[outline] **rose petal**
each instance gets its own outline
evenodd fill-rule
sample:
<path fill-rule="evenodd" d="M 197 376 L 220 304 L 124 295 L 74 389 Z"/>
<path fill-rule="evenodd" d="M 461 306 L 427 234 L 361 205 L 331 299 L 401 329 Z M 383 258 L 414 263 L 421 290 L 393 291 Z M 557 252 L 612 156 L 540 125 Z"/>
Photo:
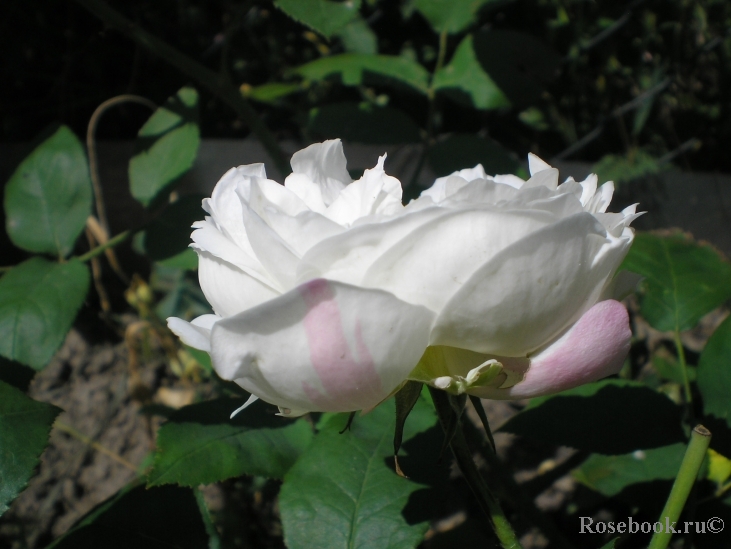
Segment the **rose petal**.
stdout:
<path fill-rule="evenodd" d="M 280 292 L 270 285 L 265 284 L 233 265 L 214 256 L 207 252 L 199 252 L 199 264 L 198 273 L 201 289 L 213 309 L 218 315 L 227 317 L 241 312 L 280 295 Z"/>
<path fill-rule="evenodd" d="M 343 151 L 342 142 L 338 139 L 310 145 L 306 148 L 295 153 L 292 157 L 290 163 L 295 174 L 302 174 L 306 176 L 315 184 L 319 186 L 324 206 L 329 206 L 352 180 L 346 168 L 347 162 Z M 297 189 L 292 188 L 297 195 Z M 285 186 L 290 187 L 285 181 Z"/>
<path fill-rule="evenodd" d="M 534 233 L 504 249 L 474 273 L 443 308 L 435 325 L 430 344 L 465 348 L 478 352 L 504 356 L 525 356 L 554 338 L 579 318 L 596 301 L 607 280 L 626 254 L 631 239 L 616 239 L 606 234 L 600 223 L 590 214 L 582 213 L 562 220 L 546 229 Z"/>
<path fill-rule="evenodd" d="M 182 319 L 175 317 L 168 317 L 167 324 L 170 330 L 175 334 L 188 346 L 210 353 L 210 338 L 211 330 L 214 324 L 222 318 L 220 316 L 208 314 L 198 317 L 191 322 L 187 322 Z"/>
<path fill-rule="evenodd" d="M 531 153 L 528 154 L 529 171 L 531 176 L 533 176 L 543 170 L 553 169 L 551 166 L 537 156 Z"/>
<path fill-rule="evenodd" d="M 579 319 L 568 331 L 552 344 L 532 358 L 529 368 L 522 381 L 510 388 L 502 389 L 487 387 L 471 390 L 470 394 L 484 398 L 497 399 L 520 399 L 552 394 L 595 381 L 618 372 L 621 368 L 630 348 L 631 334 L 627 310 L 620 302 L 608 300 L 596 304 Z"/>
<path fill-rule="evenodd" d="M 455 292 L 461 288 L 478 269 L 503 249 L 534 232 L 542 230 L 554 222 L 554 216 L 540 211 L 523 211 L 507 212 L 486 207 L 479 209 L 452 211 L 424 225 L 404 237 L 385 252 L 371 265 L 363 278 L 364 286 L 385 289 L 407 302 L 425 306 L 434 311 L 440 311 Z"/>
<path fill-rule="evenodd" d="M 223 378 L 234 380 L 246 390 L 268 402 L 291 410 L 328 411 L 340 412 L 371 408 L 387 397 L 406 377 L 416 364 L 425 349 L 434 314 L 424 308 L 410 305 L 383 291 L 364 289 L 322 279 L 316 279 L 260 306 L 216 323 L 212 332 L 212 357 L 214 367 Z"/>

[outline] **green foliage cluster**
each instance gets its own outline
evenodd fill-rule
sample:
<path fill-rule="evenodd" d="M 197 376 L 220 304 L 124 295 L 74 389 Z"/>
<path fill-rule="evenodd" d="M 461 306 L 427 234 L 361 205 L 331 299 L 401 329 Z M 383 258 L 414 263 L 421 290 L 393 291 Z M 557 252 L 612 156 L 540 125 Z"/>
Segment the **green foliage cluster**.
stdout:
<path fill-rule="evenodd" d="M 666 22 L 639 1 L 611 20 L 583 16 L 584 27 L 569 24 L 574 14 L 598 9 L 578 2 L 541 1 L 536 9 L 541 14 L 551 13 L 549 39 L 569 50 L 560 56 L 542 38 L 501 26 L 492 16 L 510 8 L 501 0 L 412 0 L 399 4 L 398 17 L 432 31 L 421 44 L 386 39 L 375 14 L 393 9 L 375 1 L 277 0 L 267 8 L 290 16 L 318 54 L 301 53 L 294 64 L 275 57 L 273 70 L 258 84 L 233 89 L 225 79 L 196 83 L 216 93 L 244 118 L 260 107 L 275 125 L 285 117 L 307 138 L 340 137 L 363 143 L 422 143 L 423 159 L 440 175 L 480 162 L 493 173 L 521 172 L 512 151 L 560 137 L 568 147 L 593 125 L 581 101 L 611 104 L 622 85 L 642 84 L 628 99 L 633 115 L 632 137 L 627 144 L 651 171 L 659 164 L 638 148 L 671 153 L 669 143 L 653 143 L 669 101 L 678 101 L 675 112 L 702 112 L 700 97 L 691 84 L 705 75 L 692 72 L 683 76 L 691 83 L 684 93 L 663 95 L 668 86 L 683 87 L 672 58 L 658 60 L 650 52 L 669 31 L 684 45 L 685 31 L 667 13 L 689 15 L 698 42 L 694 60 L 731 49 L 728 37 L 711 46 L 716 23 L 707 14 L 728 18 L 728 5 L 710 0 L 689 6 L 679 0 L 662 9 Z M 292 421 L 272 417 L 260 402 L 230 421 L 229 414 L 246 395 L 215 377 L 204 353 L 191 353 L 215 388 L 216 398 L 188 405 L 169 415 L 159 431 L 153 459 L 137 480 L 88 514 L 50 547 L 221 547 L 221 540 L 197 486 L 248 475 L 280 482 L 279 503 L 284 541 L 289 548 L 414 547 L 420 543 L 445 498 L 456 498 L 463 492 L 437 454 L 443 441 L 429 393 L 419 395 L 410 414 L 396 411 L 393 398 L 360 418 L 346 432 L 347 416 L 330 414 Z M 151 286 L 163 296 L 146 315 L 192 317 L 205 311 L 205 301 L 191 276 L 197 260 L 187 247 L 190 223 L 201 216 L 200 197 L 176 197 L 176 184 L 195 162 L 204 117 L 197 89 L 186 85 L 164 102 L 140 128 L 128 173 L 130 193 L 153 219 L 86 252 L 79 239 L 92 214 L 93 185 L 85 150 L 69 126 L 57 127 L 22 161 L 5 186 L 4 206 L 7 236 L 29 259 L 1 267 L 0 292 L 0 515 L 32 478 L 59 409 L 25 395 L 34 371 L 44 369 L 60 346 L 90 291 L 89 263 L 134 232 L 136 247 L 152 265 Z M 696 520 L 731 512 L 731 317 L 719 326 L 698 358 L 687 356 L 680 336 L 731 297 L 731 265 L 714 250 L 682 235 L 639 234 L 622 268 L 644 276 L 637 295 L 641 317 L 675 344 L 673 352 L 654 353 L 650 375 L 632 356 L 619 377 L 532 401 L 501 428 L 536 443 L 571 446 L 579 451 L 572 475 L 587 491 L 561 512 L 564 525 L 603 506 L 655 520 L 683 456 L 690 429 L 699 420 L 714 430 L 713 452 L 698 487 Z M 601 44 L 630 23 L 649 57 L 645 66 L 625 66 L 620 58 L 601 51 Z M 597 59 L 605 64 L 583 100 L 567 104 L 552 88 L 557 78 L 586 82 Z M 500 125 L 523 124 L 521 136 L 508 138 L 449 121 L 464 114 Z M 142 38 L 192 79 L 205 74 L 196 61 Z M 502 488 L 515 516 L 537 496 L 525 482 L 518 491 Z M 443 535 L 456 546 L 475 531 L 473 518 L 463 527 Z M 120 22 L 92 0 L 78 0 L 114 28 Z M 720 547 L 729 540 L 728 533 L 695 538 L 698 547 Z M 262 3 L 252 2 L 237 18 L 264 18 Z M 479 434 L 473 432 L 472 447 L 497 459 Z M 396 448 L 406 479 L 393 466 L 394 430 L 400 433 Z M 597 538 L 593 546 L 615 547 L 615 540 Z M 275 153 L 263 124 L 258 136 Z M 603 169 L 618 169 L 618 163 L 604 159 Z M 530 482 L 547 484 L 551 471 Z M 221 56 L 236 66 L 234 50 Z M 538 526 L 551 537 L 554 528 Z"/>

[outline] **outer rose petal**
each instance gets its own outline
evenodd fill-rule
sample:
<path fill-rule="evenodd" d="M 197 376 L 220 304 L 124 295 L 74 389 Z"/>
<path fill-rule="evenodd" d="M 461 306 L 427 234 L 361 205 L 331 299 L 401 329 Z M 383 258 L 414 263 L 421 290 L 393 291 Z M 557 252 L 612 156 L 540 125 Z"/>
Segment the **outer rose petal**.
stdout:
<path fill-rule="evenodd" d="M 178 336 L 186 345 L 203 351 L 210 352 L 210 333 L 213 326 L 221 317 L 209 314 L 198 317 L 189 323 L 177 317 L 169 317 L 167 320 L 168 326 L 172 332 Z"/>
<path fill-rule="evenodd" d="M 625 241 L 607 239 L 603 228 L 591 214 L 583 213 L 562 220 L 543 230 L 534 233 L 505 248 L 472 275 L 440 312 L 430 341 L 430 345 L 446 345 L 499 356 L 525 356 L 551 341 L 577 320 L 597 300 L 606 281 L 626 254 Z"/>
<path fill-rule="evenodd" d="M 521 399 L 556 393 L 606 377 L 619 371 L 630 348 L 631 333 L 627 311 L 621 303 L 613 300 L 607 300 L 596 304 L 579 319 L 563 336 L 532 358 L 530 365 L 523 381 L 507 389 L 487 387 L 471 390 L 470 394 L 484 398 L 497 399 Z"/>
<path fill-rule="evenodd" d="M 226 317 L 233 315 L 262 303 L 281 294 L 271 286 L 265 284 L 233 265 L 204 251 L 199 251 L 199 267 L 198 271 L 200 286 L 207 300 L 218 315 Z"/>
<path fill-rule="evenodd" d="M 212 357 L 214 367 L 223 378 L 234 380 L 246 390 L 266 401 L 286 409 L 340 412 L 371 408 L 387 397 L 407 376 L 419 360 L 426 347 L 434 314 L 423 307 L 410 305 L 383 291 L 365 289 L 322 279 L 315 279 L 269 302 L 216 323 L 212 331 Z"/>

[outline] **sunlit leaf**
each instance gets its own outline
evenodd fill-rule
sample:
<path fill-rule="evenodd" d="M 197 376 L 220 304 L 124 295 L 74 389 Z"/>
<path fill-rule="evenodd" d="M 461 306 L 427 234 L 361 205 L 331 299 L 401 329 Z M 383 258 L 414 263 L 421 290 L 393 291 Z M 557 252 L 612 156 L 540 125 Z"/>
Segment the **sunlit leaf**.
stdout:
<path fill-rule="evenodd" d="M 608 455 L 624 454 L 640 449 L 647 450 L 686 441 L 680 425 L 682 409 L 666 397 L 638 382 L 622 380 L 605 380 L 566 391 L 556 396 L 533 398 L 526 409 L 511 418 L 500 430 L 524 436 L 550 444 L 561 445 Z"/>
<path fill-rule="evenodd" d="M 728 317 L 716 330 L 709 339 L 701 355 L 697 371 L 697 384 L 702 396 L 704 413 L 708 415 L 712 415 L 725 421 L 731 428 L 731 317 Z"/>
<path fill-rule="evenodd" d="M 34 257 L 13 268 L 0 279 L 0 333 L 4 334 L 0 339 L 0 355 L 41 370 L 50 360 L 66 336 L 87 293 L 89 284 L 89 272 L 85 265 L 76 260 L 60 264 L 48 261 L 39 257 Z"/>
<path fill-rule="evenodd" d="M 650 234 L 638 234 L 621 268 L 637 273 L 645 277 L 640 289 L 641 313 L 653 327 L 661 331 L 686 330 L 693 328 L 700 318 L 720 305 L 731 296 L 731 265 L 709 246 L 698 244 L 680 234 L 667 237 Z"/>
<path fill-rule="evenodd" d="M 201 138 L 197 121 L 198 95 L 194 88 L 184 87 L 179 90 L 177 94 L 169 98 L 164 105 L 158 108 L 139 131 L 136 146 L 136 152 L 129 163 L 130 188 L 132 196 L 146 206 L 161 193 L 190 169 L 196 157 Z"/>
<path fill-rule="evenodd" d="M 427 90 L 429 75 L 425 68 L 416 62 L 404 57 L 384 55 L 371 55 L 355 53 L 347 53 L 322 58 L 299 67 L 293 71 L 309 80 L 322 80 L 331 76 L 339 76 L 344 84 L 348 86 L 357 86 L 375 77 L 380 83 L 400 83 L 425 94 Z"/>
<path fill-rule="evenodd" d="M 24 489 L 40 461 L 40 456 L 47 444 L 52 424 L 61 410 L 53 405 L 36 401 L 28 397 L 19 390 L 0 380 L 0 515 L 7 511 L 9 503 Z"/>
<path fill-rule="evenodd" d="M 281 479 L 312 440 L 312 428 L 304 419 L 292 421 L 269 414 L 262 403 L 256 403 L 230 419 L 231 413 L 242 405 L 241 401 L 227 398 L 209 401 L 184 407 L 177 412 L 159 429 L 157 442 L 158 446 L 153 467 L 148 476 L 148 486 L 175 483 L 186 486 L 197 486 L 247 474 Z"/>
<path fill-rule="evenodd" d="M 143 486 L 126 487 L 90 512 L 65 534 L 46 549 L 97 549 L 101 547 L 108 549 L 199 549 L 209 547 L 209 538 L 196 496 L 192 489 L 173 486 L 164 486 L 147 489 Z"/>
<path fill-rule="evenodd" d="M 611 456 L 596 454 L 592 455 L 573 473 L 575 478 L 585 485 L 609 497 L 616 495 L 629 485 L 657 480 L 673 480 L 678 473 L 686 448 L 685 443 L 679 443 L 668 446 L 646 450 L 637 450 L 631 453 Z"/>
<path fill-rule="evenodd" d="M 392 398 L 365 415 L 356 417 L 351 429 L 340 434 L 346 418 L 341 415 L 331 417 L 309 447 L 285 477 L 279 499 L 285 542 L 290 549 L 321 547 L 332 549 L 400 548 L 416 547 L 428 527 L 426 522 L 409 523 L 401 511 L 412 493 L 423 486 L 399 476 L 393 471 L 393 441 L 395 422 L 394 404 Z M 434 413 L 423 401 L 419 401 L 405 424 L 405 441 L 435 423 Z"/>
<path fill-rule="evenodd" d="M 15 245 L 28 251 L 46 253 L 64 257 L 70 253 L 91 212 L 92 192 L 87 160 L 82 144 L 68 127 L 62 125 L 53 135 L 44 141 L 27 157 L 20 164 L 6 185 L 4 204 L 6 216 L 6 227 L 9 237 Z"/>
<path fill-rule="evenodd" d="M 360 0 L 347 0 L 340 2 L 329 0 L 275 0 L 274 5 L 293 19 L 311 28 L 325 37 L 329 38 L 340 30 L 358 15 L 361 4 Z"/>
<path fill-rule="evenodd" d="M 275 103 L 285 97 L 303 90 L 301 84 L 283 83 L 274 83 L 269 83 L 254 87 L 246 85 L 241 87 L 243 93 L 247 98 L 264 103 Z"/>
<path fill-rule="evenodd" d="M 404 112 L 388 107 L 378 107 L 367 104 L 361 105 L 351 102 L 333 104 L 313 109 L 310 114 L 309 130 L 314 134 L 323 139 L 341 138 L 345 141 L 372 144 L 390 144 L 420 142 L 420 129 Z"/>
<path fill-rule="evenodd" d="M 368 24 L 360 17 L 350 22 L 337 33 L 341 40 L 346 51 L 351 53 L 372 54 L 376 54 L 378 50 L 377 38 L 375 34 Z"/>
<path fill-rule="evenodd" d="M 474 107 L 485 110 L 507 107 L 510 103 L 503 93 L 491 78 L 486 74 L 477 60 L 473 47 L 473 39 L 471 35 L 464 38 L 458 47 L 449 63 L 435 74 L 433 83 L 434 89 L 452 96 L 458 99 L 460 94 L 466 95 Z"/>

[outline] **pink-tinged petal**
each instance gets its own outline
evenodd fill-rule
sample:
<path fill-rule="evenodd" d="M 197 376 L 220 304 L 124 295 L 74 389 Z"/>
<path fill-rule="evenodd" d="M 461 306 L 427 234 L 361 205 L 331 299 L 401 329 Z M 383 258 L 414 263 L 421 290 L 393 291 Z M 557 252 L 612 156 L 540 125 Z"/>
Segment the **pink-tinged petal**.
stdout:
<path fill-rule="evenodd" d="M 387 397 L 406 377 L 419 360 L 426 347 L 434 314 L 421 307 L 410 305 L 383 291 L 365 289 L 322 279 L 316 279 L 300 286 L 284 295 L 238 315 L 217 322 L 212 332 L 212 357 L 214 367 L 223 378 L 233 380 L 249 392 L 268 402 L 289 410 L 329 411 L 340 412 L 371 408 Z"/>
<path fill-rule="evenodd" d="M 596 304 L 588 311 L 560 338 L 531 359 L 529 368 L 523 380 L 512 387 L 504 389 L 492 388 L 482 388 L 469 392 L 483 398 L 498 399 L 523 399 L 556 393 L 616 374 L 621 368 L 630 348 L 631 333 L 627 310 L 619 301 L 607 300 Z"/>

